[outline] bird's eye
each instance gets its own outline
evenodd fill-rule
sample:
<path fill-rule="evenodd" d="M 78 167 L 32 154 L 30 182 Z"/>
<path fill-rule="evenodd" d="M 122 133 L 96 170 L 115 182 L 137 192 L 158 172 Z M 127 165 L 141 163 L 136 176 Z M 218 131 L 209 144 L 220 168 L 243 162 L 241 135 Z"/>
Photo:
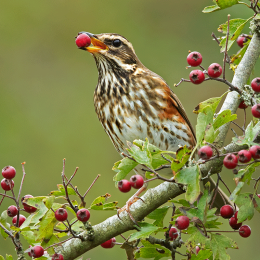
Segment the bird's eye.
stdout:
<path fill-rule="evenodd" d="M 120 47 L 121 43 L 122 43 L 121 40 L 117 39 L 116 38 L 113 42 L 113 46 L 116 47 Z"/>

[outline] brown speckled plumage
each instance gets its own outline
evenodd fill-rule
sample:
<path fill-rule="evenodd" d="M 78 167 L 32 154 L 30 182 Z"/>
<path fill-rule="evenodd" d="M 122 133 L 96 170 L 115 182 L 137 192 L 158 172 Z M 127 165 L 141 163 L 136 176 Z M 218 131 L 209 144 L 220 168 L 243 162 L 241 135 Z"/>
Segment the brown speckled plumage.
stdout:
<path fill-rule="evenodd" d="M 173 151 L 177 150 L 179 145 L 195 146 L 196 141 L 194 132 L 183 107 L 177 97 L 171 90 L 162 78 L 148 69 L 140 62 L 135 53 L 131 43 L 125 38 L 117 34 L 100 34 L 91 36 L 103 44 L 102 49 L 93 51 L 87 48 L 86 49 L 92 53 L 96 62 L 99 74 L 98 83 L 95 90 L 94 97 L 95 110 L 101 123 L 114 145 L 118 152 L 123 152 L 127 141 L 131 142 L 135 139 L 143 139 L 148 138 L 150 142 L 161 149 Z M 112 46 L 115 39 L 120 40 L 122 44 L 118 47 Z"/>

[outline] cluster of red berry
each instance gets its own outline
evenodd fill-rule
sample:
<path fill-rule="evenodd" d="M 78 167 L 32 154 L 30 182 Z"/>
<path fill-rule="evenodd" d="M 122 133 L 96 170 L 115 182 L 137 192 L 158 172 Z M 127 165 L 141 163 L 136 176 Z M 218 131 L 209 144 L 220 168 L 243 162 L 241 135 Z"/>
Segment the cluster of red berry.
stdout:
<path fill-rule="evenodd" d="M 130 181 L 124 179 L 118 182 L 118 188 L 120 191 L 125 193 L 130 191 L 132 187 L 136 189 L 138 189 L 142 187 L 144 183 L 144 180 L 142 176 L 140 175 L 133 175 L 130 179 Z"/>
<path fill-rule="evenodd" d="M 223 218 L 228 219 L 229 219 L 229 223 L 231 227 L 235 230 L 239 230 L 239 234 L 240 236 L 245 238 L 250 236 L 251 232 L 251 228 L 247 225 L 243 225 L 242 227 L 242 223 L 238 223 L 237 221 L 238 221 L 237 217 L 238 211 L 235 212 L 232 206 L 228 205 L 223 205 L 220 210 L 220 214 Z"/>
<path fill-rule="evenodd" d="M 255 159 L 260 159 L 260 146 L 256 145 L 253 146 L 248 149 L 250 150 L 242 150 L 237 153 L 237 155 L 236 155 L 233 153 L 229 153 L 225 155 L 223 162 L 224 166 L 228 169 L 233 169 L 237 167 L 238 163 L 238 161 L 242 163 L 247 163 L 251 161 L 251 158 Z M 207 145 L 202 147 L 201 147 L 198 152 L 199 157 L 204 160 L 207 160 L 211 158 L 213 154 L 213 151 L 211 147 Z"/>
<path fill-rule="evenodd" d="M 200 66 L 200 65 L 202 62 L 202 55 L 198 52 L 191 52 L 187 57 L 187 61 L 190 66 L 195 67 Z M 193 84 L 198 84 L 202 83 L 205 79 L 205 75 L 203 71 L 199 70 L 192 70 L 189 76 L 190 80 Z M 208 67 L 207 74 L 212 78 L 218 78 L 222 73 L 222 67 L 217 63 L 213 63 Z"/>
<path fill-rule="evenodd" d="M 177 218 L 175 222 L 175 226 L 177 227 L 171 227 L 169 231 L 169 236 L 171 241 L 176 239 L 177 238 L 179 234 L 178 235 L 178 230 L 176 229 L 182 230 L 187 229 L 189 226 L 189 218 L 186 216 L 181 216 L 177 217 Z"/>

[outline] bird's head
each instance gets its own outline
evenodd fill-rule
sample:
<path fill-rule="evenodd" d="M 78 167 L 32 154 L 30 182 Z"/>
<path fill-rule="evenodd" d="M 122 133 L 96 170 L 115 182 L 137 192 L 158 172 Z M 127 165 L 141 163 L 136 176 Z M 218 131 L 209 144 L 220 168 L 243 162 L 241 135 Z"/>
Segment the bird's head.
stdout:
<path fill-rule="evenodd" d="M 99 72 L 101 70 L 105 70 L 107 71 L 113 69 L 119 70 L 123 70 L 130 73 L 134 71 L 137 67 L 142 65 L 135 53 L 132 44 L 124 37 L 118 34 L 111 33 L 107 33 L 99 34 L 95 35 L 87 32 L 80 32 L 86 34 L 90 37 L 91 41 L 91 45 L 88 47 L 82 47 L 81 49 L 87 50 L 89 52 L 94 56 Z"/>

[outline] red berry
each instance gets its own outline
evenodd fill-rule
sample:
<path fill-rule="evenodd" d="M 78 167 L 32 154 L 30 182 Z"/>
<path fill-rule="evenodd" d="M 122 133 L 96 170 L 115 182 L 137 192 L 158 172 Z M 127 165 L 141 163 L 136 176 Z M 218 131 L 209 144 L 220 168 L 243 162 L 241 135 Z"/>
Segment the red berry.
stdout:
<path fill-rule="evenodd" d="M 26 219 L 25 216 L 24 216 L 20 214 L 19 217 L 19 223 L 18 227 L 19 227 L 23 224 Z M 12 222 L 16 227 L 17 218 L 17 215 L 13 217 Z"/>
<path fill-rule="evenodd" d="M 129 181 L 124 179 L 118 182 L 118 188 L 120 191 L 125 193 L 130 191 L 131 189 L 131 185 Z"/>
<path fill-rule="evenodd" d="M 244 109 L 248 107 L 244 102 L 245 101 L 241 101 L 241 102 L 238 107 L 238 108 L 243 109 Z"/>
<path fill-rule="evenodd" d="M 260 146 L 256 145 L 255 145 L 251 147 L 250 147 L 249 151 L 254 159 L 259 159 L 260 157 Z"/>
<path fill-rule="evenodd" d="M 13 217 L 17 215 L 18 211 L 17 207 L 13 205 L 9 206 L 7 210 L 7 214 L 9 217 Z"/>
<path fill-rule="evenodd" d="M 67 219 L 68 215 L 67 211 L 65 210 L 67 209 L 61 208 L 60 208 L 56 210 L 55 213 L 55 218 L 59 221 L 65 221 Z"/>
<path fill-rule="evenodd" d="M 258 194 L 257 195 L 260 199 L 260 194 Z"/>
<path fill-rule="evenodd" d="M 232 217 L 229 219 L 229 223 L 231 227 L 235 230 L 239 229 L 242 225 L 242 223 L 237 223 L 237 219 L 234 215 L 234 217 Z"/>
<path fill-rule="evenodd" d="M 90 213 L 88 209 L 83 208 L 83 209 L 78 210 L 77 212 L 77 216 L 78 220 L 84 222 L 88 221 L 90 217 Z"/>
<path fill-rule="evenodd" d="M 260 118 L 260 104 L 255 104 L 251 109 L 252 115 L 257 118 Z"/>
<path fill-rule="evenodd" d="M 200 70 L 194 70 L 190 73 L 189 77 L 192 83 L 197 84 L 199 84 L 203 82 L 205 78 L 205 77 L 204 73 Z"/>
<path fill-rule="evenodd" d="M 186 216 L 180 216 L 176 219 L 175 226 L 180 230 L 181 230 L 185 229 L 189 227 L 189 218 Z"/>
<path fill-rule="evenodd" d="M 243 163 L 246 163 L 250 161 L 252 156 L 251 157 L 251 153 L 249 151 L 245 150 L 242 150 L 238 152 L 238 160 Z"/>
<path fill-rule="evenodd" d="M 233 169 L 237 166 L 238 162 L 238 160 L 237 156 L 231 153 L 230 153 L 226 155 L 223 161 L 224 166 L 229 169 Z"/>
<path fill-rule="evenodd" d="M 78 35 L 75 41 L 77 46 L 80 48 L 83 47 L 87 47 L 91 44 L 91 40 L 89 36 L 87 34 L 83 33 L 79 35 Z"/>
<path fill-rule="evenodd" d="M 3 190 L 7 191 L 11 190 L 14 186 L 14 182 L 13 180 L 3 179 L 1 182 L 1 186 Z"/>
<path fill-rule="evenodd" d="M 200 250 L 200 247 L 198 246 L 196 246 L 196 254 L 198 254 Z"/>
<path fill-rule="evenodd" d="M 222 67 L 217 63 L 212 63 L 208 68 L 208 75 L 213 78 L 215 78 L 219 77 L 222 73 Z"/>
<path fill-rule="evenodd" d="M 260 92 L 260 78 L 258 77 L 256 78 L 254 78 L 251 82 L 251 86 L 254 91 L 258 93 Z"/>
<path fill-rule="evenodd" d="M 24 210 L 29 213 L 32 213 L 36 211 L 38 209 L 34 207 L 29 205 L 24 202 L 23 203 L 24 199 L 29 198 L 33 198 L 33 196 L 29 194 L 24 196 L 21 198 L 21 201 L 24 207 Z"/>
<path fill-rule="evenodd" d="M 44 250 L 42 246 L 37 245 L 31 248 L 31 253 L 32 257 L 37 258 L 38 258 L 42 256 L 43 256 L 44 252 Z"/>
<path fill-rule="evenodd" d="M 247 42 L 248 39 L 247 38 L 243 36 L 239 36 L 236 41 L 237 41 L 238 46 L 242 48 L 243 47 L 245 42 Z"/>
<path fill-rule="evenodd" d="M 245 238 L 250 236 L 251 234 L 251 229 L 248 225 L 244 225 L 239 228 L 239 232 L 240 236 L 244 237 Z"/>
<path fill-rule="evenodd" d="M 213 153 L 213 151 L 211 147 L 209 146 L 204 146 L 200 148 L 198 152 L 198 154 L 200 158 L 206 160 L 212 157 Z"/>
<path fill-rule="evenodd" d="M 228 205 L 223 205 L 225 206 L 222 206 L 220 210 L 220 214 L 223 218 L 227 219 L 232 217 L 234 213 L 234 210 L 232 206 Z"/>
<path fill-rule="evenodd" d="M 112 238 L 109 240 L 101 244 L 102 247 L 105 248 L 110 248 L 114 247 L 116 240 L 115 238 L 116 237 Z"/>
<path fill-rule="evenodd" d="M 64 260 L 64 258 L 62 254 L 55 253 L 52 257 L 52 260 Z"/>
<path fill-rule="evenodd" d="M 190 66 L 195 67 L 200 65 L 202 61 L 202 55 L 200 53 L 195 51 L 195 52 L 188 53 L 190 54 L 187 57 L 187 61 Z"/>
<path fill-rule="evenodd" d="M 133 175 L 130 179 L 130 183 L 133 188 L 138 189 L 142 187 L 144 182 L 144 180 L 142 176 L 140 175 Z"/>
<path fill-rule="evenodd" d="M 171 229 L 169 231 L 169 236 L 171 241 L 175 240 L 178 236 L 178 231 L 175 227 L 171 227 Z"/>
<path fill-rule="evenodd" d="M 15 177 L 16 173 L 16 171 L 14 167 L 10 166 L 7 166 L 2 169 L 2 173 L 3 177 L 7 179 L 11 179 Z"/>

